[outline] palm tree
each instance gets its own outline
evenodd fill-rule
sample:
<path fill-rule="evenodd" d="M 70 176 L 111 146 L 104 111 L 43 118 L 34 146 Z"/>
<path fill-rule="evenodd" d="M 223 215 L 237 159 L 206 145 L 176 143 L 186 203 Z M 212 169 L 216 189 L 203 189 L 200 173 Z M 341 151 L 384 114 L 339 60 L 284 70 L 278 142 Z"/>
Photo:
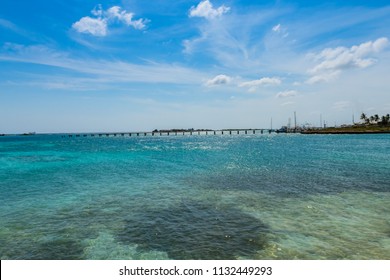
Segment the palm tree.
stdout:
<path fill-rule="evenodd" d="M 390 120 L 390 116 L 388 113 L 386 116 L 382 116 L 381 122 L 383 123 L 381 124 L 385 126 L 389 124 Z"/>
<path fill-rule="evenodd" d="M 374 119 L 377 123 L 379 119 L 380 119 L 378 114 L 376 114 L 374 115 Z"/>
<path fill-rule="evenodd" d="M 387 121 L 386 116 L 382 116 L 381 120 L 381 124 L 384 126 L 387 125 Z"/>

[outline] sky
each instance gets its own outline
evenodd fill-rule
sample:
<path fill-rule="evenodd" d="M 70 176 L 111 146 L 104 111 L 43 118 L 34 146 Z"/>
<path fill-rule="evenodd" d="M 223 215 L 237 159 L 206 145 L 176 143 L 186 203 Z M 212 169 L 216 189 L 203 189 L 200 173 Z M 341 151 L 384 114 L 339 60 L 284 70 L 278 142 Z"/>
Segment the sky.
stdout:
<path fill-rule="evenodd" d="M 0 133 L 102 132 L 143 131 L 177 128 L 270 128 L 277 128 L 293 122 L 295 111 L 298 125 L 331 126 L 352 123 L 353 118 L 358 121 L 361 113 L 384 115 L 390 112 L 390 5 L 388 1 L 323 1 L 175 0 L 108 0 L 0 0 Z"/>

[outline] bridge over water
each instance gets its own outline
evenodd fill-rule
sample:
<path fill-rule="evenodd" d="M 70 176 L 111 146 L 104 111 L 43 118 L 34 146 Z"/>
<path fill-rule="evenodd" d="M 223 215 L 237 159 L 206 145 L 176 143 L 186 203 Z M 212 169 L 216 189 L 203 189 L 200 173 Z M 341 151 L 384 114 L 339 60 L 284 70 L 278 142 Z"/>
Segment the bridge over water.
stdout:
<path fill-rule="evenodd" d="M 99 133 L 76 133 L 66 134 L 62 135 L 63 139 L 65 137 L 73 138 L 74 137 L 129 137 L 152 136 L 176 136 L 180 135 L 184 136 L 201 135 L 241 135 L 274 133 L 279 131 L 272 129 L 225 129 L 213 130 L 209 129 L 207 130 L 157 130 L 146 132 L 121 132 Z"/>

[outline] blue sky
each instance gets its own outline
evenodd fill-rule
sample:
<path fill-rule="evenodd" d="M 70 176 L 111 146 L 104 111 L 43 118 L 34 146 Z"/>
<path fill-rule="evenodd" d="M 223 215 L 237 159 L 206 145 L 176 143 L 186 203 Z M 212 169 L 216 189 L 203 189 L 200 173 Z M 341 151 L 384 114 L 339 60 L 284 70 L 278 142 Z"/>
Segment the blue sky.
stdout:
<path fill-rule="evenodd" d="M 272 117 L 274 127 L 286 125 L 296 110 L 298 123 L 320 125 L 320 117 L 329 125 L 351 123 L 353 114 L 358 119 L 361 113 L 382 115 L 390 112 L 390 6 L 387 1 L 262 1 L 216 0 L 203 1 L 165 0 L 146 1 L 124 0 L 49 0 L 26 1 L 2 0 L 0 6 L 0 133 L 46 132 L 132 131 L 171 128 L 190 128 L 269 127 Z"/>

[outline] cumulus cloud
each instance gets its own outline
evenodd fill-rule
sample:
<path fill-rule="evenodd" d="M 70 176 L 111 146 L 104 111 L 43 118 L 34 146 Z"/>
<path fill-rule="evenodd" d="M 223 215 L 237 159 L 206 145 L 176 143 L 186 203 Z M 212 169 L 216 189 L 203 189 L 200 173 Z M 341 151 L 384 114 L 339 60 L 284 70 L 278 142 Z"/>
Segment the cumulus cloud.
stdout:
<path fill-rule="evenodd" d="M 72 25 L 73 29 L 81 33 L 88 33 L 94 36 L 106 36 L 108 32 L 108 28 L 109 24 L 117 22 L 121 23 L 139 30 L 146 28 L 146 23 L 150 21 L 146 19 L 142 19 L 133 20 L 134 14 L 125 10 L 118 6 L 114 6 L 106 10 L 103 10 L 101 5 L 97 5 L 91 12 L 94 17 L 95 18 L 87 16 L 82 18 L 76 22 Z"/>
<path fill-rule="evenodd" d="M 276 94 L 277 99 L 278 98 L 282 98 L 293 97 L 297 95 L 298 94 L 297 91 L 293 90 L 289 90 L 287 91 L 283 91 Z"/>
<path fill-rule="evenodd" d="M 134 13 L 127 12 L 120 7 L 118 6 L 113 6 L 106 11 L 106 15 L 108 19 L 115 20 L 116 20 L 125 24 L 128 26 L 131 26 L 136 29 L 142 29 L 146 27 L 146 22 L 147 24 L 148 20 L 144 19 L 133 20 Z"/>
<path fill-rule="evenodd" d="M 88 33 L 94 36 L 106 36 L 107 34 L 107 20 L 99 18 L 92 18 L 87 16 L 82 18 L 78 21 L 73 24 L 72 27 L 76 30 L 81 33 Z"/>
<path fill-rule="evenodd" d="M 201 2 L 196 6 L 192 6 L 189 12 L 189 16 L 192 17 L 203 17 L 207 19 L 213 19 L 219 17 L 230 10 L 230 7 L 227 7 L 223 5 L 215 9 L 212 4 L 209 0 L 205 0 Z"/>
<path fill-rule="evenodd" d="M 220 74 L 222 75 L 218 75 L 211 79 L 206 82 L 206 86 L 211 86 L 218 85 L 229 84 L 231 81 L 231 77 L 227 76 L 228 75 L 224 75 Z"/>
<path fill-rule="evenodd" d="M 380 52 L 389 45 L 389 40 L 384 37 L 373 41 L 368 41 L 357 46 L 353 46 L 350 48 L 342 47 L 332 48 L 328 48 L 317 54 L 312 55 L 312 57 L 318 64 L 308 71 L 313 76 L 306 83 L 316 83 L 322 81 L 329 81 L 337 77 L 344 70 L 352 68 L 365 68 L 375 63 L 375 59 L 369 56 Z"/>

